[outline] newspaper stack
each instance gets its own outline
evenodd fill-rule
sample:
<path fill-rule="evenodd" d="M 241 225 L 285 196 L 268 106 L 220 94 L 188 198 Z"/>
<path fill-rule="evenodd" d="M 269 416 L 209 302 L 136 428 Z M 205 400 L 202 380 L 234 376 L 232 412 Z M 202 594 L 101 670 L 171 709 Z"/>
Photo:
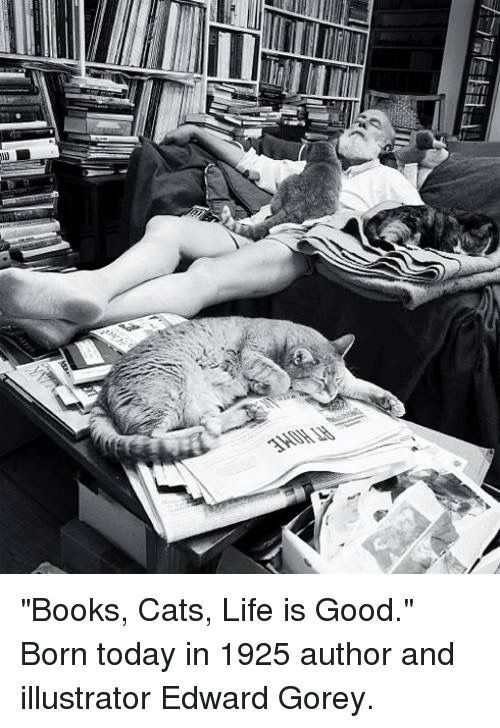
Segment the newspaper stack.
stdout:
<path fill-rule="evenodd" d="M 374 484 L 353 483 L 340 485 L 338 489 L 314 493 L 312 498 L 315 520 L 314 546 L 324 562 L 324 570 L 336 573 L 450 573 L 459 574 L 469 572 L 500 528 L 500 505 L 464 474 L 441 448 L 434 446 L 432 454 L 425 452 L 416 457 L 416 463 L 391 481 Z M 478 571 L 493 571 L 499 567 L 499 553 L 492 553 Z"/>
<path fill-rule="evenodd" d="M 158 534 L 170 542 L 227 526 L 304 501 L 316 489 L 338 486 L 342 482 L 362 481 L 367 478 L 381 480 L 407 469 L 416 445 L 415 439 L 403 422 L 361 402 L 338 398 L 328 407 L 315 406 L 296 393 L 290 393 L 280 398 L 266 398 L 261 401 L 269 408 L 269 417 L 261 422 L 252 422 L 241 428 L 224 434 L 218 447 L 202 455 L 180 461 L 151 465 L 124 466 L 130 481 Z"/>

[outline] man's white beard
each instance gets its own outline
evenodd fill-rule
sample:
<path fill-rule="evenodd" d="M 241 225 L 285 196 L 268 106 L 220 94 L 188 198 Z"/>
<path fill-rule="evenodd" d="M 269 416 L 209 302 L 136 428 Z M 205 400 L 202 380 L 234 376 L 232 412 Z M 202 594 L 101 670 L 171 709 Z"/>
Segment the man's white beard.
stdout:
<path fill-rule="evenodd" d="M 340 137 L 338 143 L 338 150 L 341 156 L 348 160 L 362 160 L 367 161 L 377 159 L 380 153 L 381 149 L 380 145 L 375 141 L 371 139 L 366 139 L 357 134 L 351 135 L 345 131 Z"/>

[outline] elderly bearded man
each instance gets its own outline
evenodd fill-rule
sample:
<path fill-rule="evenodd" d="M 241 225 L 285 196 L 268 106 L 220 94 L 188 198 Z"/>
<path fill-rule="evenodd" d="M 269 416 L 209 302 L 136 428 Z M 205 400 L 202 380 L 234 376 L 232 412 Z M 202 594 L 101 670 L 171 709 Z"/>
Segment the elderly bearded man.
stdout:
<path fill-rule="evenodd" d="M 169 312 L 191 317 L 207 306 L 239 298 L 259 297 L 280 291 L 310 271 L 310 259 L 296 251 L 297 242 L 304 236 L 300 230 L 277 232 L 256 243 L 230 232 L 218 223 L 199 221 L 191 218 L 160 215 L 150 219 L 142 239 L 112 263 L 97 271 L 80 271 L 68 274 L 40 273 L 12 269 L 0 273 L 0 306 L 4 321 L 14 322 L 46 346 L 62 345 L 80 330 L 108 324 L 158 312 Z M 387 117 L 380 110 L 367 110 L 360 114 L 354 124 L 339 138 L 338 149 L 344 167 L 339 207 L 361 213 L 381 203 L 423 204 L 418 192 L 398 171 L 380 164 L 379 154 L 393 146 L 394 131 Z M 253 172 L 259 186 L 273 194 L 285 176 L 301 172 L 306 164 L 302 161 L 274 160 L 256 154 L 254 150 L 245 153 L 238 147 L 223 141 L 192 125 L 184 125 L 167 135 L 165 143 L 185 144 L 193 141 L 242 172 Z M 182 258 L 192 262 L 186 273 L 173 273 Z M 261 218 L 268 213 L 267 206 L 256 215 Z"/>

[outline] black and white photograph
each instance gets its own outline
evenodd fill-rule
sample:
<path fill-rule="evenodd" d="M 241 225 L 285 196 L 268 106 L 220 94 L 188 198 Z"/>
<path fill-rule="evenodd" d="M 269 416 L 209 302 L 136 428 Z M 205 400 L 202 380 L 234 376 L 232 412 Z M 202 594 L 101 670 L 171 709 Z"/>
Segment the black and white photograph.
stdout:
<path fill-rule="evenodd" d="M 500 0 L 0 0 L 0 574 L 45 574 L 500 574 Z"/>

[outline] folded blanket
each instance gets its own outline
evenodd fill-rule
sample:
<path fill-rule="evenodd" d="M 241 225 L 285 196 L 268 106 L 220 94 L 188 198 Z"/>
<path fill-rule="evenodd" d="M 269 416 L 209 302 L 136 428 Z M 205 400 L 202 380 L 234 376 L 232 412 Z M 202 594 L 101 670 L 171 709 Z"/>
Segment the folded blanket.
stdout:
<path fill-rule="evenodd" d="M 447 294 L 476 288 L 491 283 L 500 282 L 500 250 L 486 257 L 467 256 L 423 249 L 416 246 L 407 246 L 390 245 L 388 251 L 383 251 L 371 245 L 362 230 L 362 216 L 354 216 L 352 212 L 342 211 L 311 226 L 298 245 L 298 251 L 317 257 L 317 270 L 330 279 L 362 295 L 379 300 L 402 302 L 407 308 L 414 308 L 426 302 Z"/>

